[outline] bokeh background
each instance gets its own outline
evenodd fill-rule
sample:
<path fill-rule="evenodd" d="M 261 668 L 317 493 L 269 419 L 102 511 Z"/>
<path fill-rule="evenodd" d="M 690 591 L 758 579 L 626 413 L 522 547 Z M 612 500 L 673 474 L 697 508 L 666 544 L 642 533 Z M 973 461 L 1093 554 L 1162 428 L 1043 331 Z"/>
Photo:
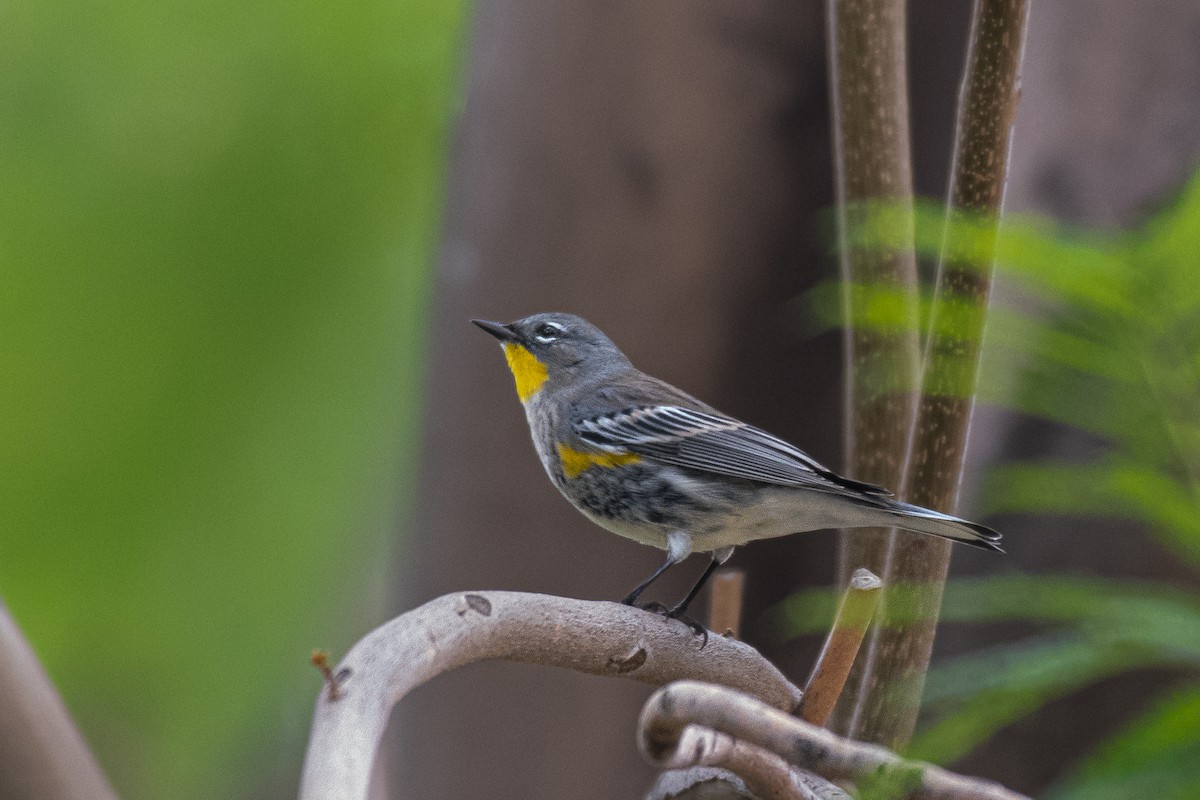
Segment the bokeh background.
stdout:
<path fill-rule="evenodd" d="M 817 1 L 354 0 L 340 4 L 17 1 L 0 10 L 0 592 L 27 634 L 123 798 L 293 797 L 318 678 L 306 661 L 313 646 L 339 652 L 387 616 L 449 590 L 499 588 L 618 598 L 658 563 L 659 555 L 603 533 L 574 513 L 544 479 L 495 344 L 465 322 L 556 309 L 584 314 L 609 332 L 639 366 L 795 442 L 826 463 L 840 463 L 840 336 L 811 334 L 796 298 L 835 273 L 829 211 L 833 199 L 823 9 Z M 1006 206 L 1093 230 L 1137 226 L 1184 186 L 1200 155 L 1200 7 L 1190 0 L 1064 0 L 1033 4 Z M 491 664 L 467 668 L 420 690 L 399 708 L 385 764 L 406 797 L 601 798 L 639 796 L 653 776 L 636 754 L 632 727 L 647 688 L 522 666 Z M 1111 676 L 1005 728 L 957 766 L 1034 792 L 1140 712 L 1176 674 L 1163 670 Z M 1009 515 L 990 520 L 1005 530 L 1010 556 L 956 552 L 956 575 L 1057 572 L 1159 581 L 1195 593 L 1196 573 L 1135 524 Z M 943 195 L 969 9 L 958 0 L 929 0 L 910 7 L 910 84 L 917 191 Z M 757 543 L 736 557 L 749 574 L 749 635 L 800 680 L 816 645 L 753 627 L 755 618 L 796 590 L 832 582 L 833 534 Z M 991 465 L 1034 452 L 1087 460 L 1099 443 L 1064 426 L 984 407 L 972 430 L 966 513 Z M 988 645 L 992 632 L 948 625 L 934 654 L 941 660 Z M 661 593 L 671 597 L 695 577 L 683 569 Z"/>

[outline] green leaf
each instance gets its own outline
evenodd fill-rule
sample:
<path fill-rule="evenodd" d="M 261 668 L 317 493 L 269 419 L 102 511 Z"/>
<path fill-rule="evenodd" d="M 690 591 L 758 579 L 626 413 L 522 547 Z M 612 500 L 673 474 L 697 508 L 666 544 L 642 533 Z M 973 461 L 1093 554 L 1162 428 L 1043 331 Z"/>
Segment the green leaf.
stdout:
<path fill-rule="evenodd" d="M 995 468 L 988 474 L 980 510 L 987 515 L 1009 513 L 1111 515 L 1128 513 L 1124 502 L 1112 494 L 1110 485 L 1111 469 L 1106 465 L 1064 464 L 1060 462 L 1022 462 Z"/>
<path fill-rule="evenodd" d="M 775 641 L 782 641 L 792 637 L 826 632 L 831 624 L 836 610 L 838 598 L 835 590 L 831 588 L 808 589 L 794 594 L 768 609 L 759 623 L 766 636 Z"/>
<path fill-rule="evenodd" d="M 1106 676 L 1120 672 L 1141 663 L 1136 654 L 1110 646 L 1099 645 L 1086 636 L 1070 634 L 1008 645 L 956 660 L 949 665 L 932 669 L 926 681 L 926 701 L 939 718 L 935 725 L 917 734 L 907 752 L 910 757 L 944 763 L 957 760 L 985 741 L 999 729 L 1035 711 L 1050 701 Z"/>
<path fill-rule="evenodd" d="M 1153 798 L 1157 800 L 1190 800 L 1200 795 L 1200 687 L 1188 687 L 1160 701 L 1157 706 L 1107 742 L 1067 777 L 1059 781 L 1046 795 L 1049 800 L 1130 800 L 1134 798 Z"/>
<path fill-rule="evenodd" d="M 1200 599 L 1195 594 L 1152 584 L 1122 581 L 1054 576 L 1007 576 L 949 581 L 946 586 L 941 617 L 943 621 L 996 621 L 1021 620 L 1065 626 L 1087 634 L 1096 642 L 1148 651 L 1156 663 L 1200 667 Z"/>
<path fill-rule="evenodd" d="M 1158 585 L 1124 581 L 1044 575 L 1012 575 L 947 581 L 940 616 L 943 623 L 960 622 L 1028 621 L 1055 626 L 1085 636 L 1098 645 L 1144 651 L 1141 662 L 1200 667 L 1200 599 L 1195 594 Z M 788 636 L 825 632 L 832 618 L 837 598 L 832 590 L 810 590 L 793 595 L 768 611 L 764 618 L 764 628 Z M 885 587 L 888 618 L 897 626 L 911 623 L 920 587 L 899 586 Z"/>

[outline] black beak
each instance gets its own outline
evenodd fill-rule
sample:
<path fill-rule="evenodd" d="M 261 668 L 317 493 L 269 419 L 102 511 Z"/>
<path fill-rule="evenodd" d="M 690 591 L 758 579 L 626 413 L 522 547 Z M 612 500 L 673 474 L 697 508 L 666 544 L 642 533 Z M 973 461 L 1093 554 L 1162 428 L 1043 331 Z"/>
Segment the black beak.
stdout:
<path fill-rule="evenodd" d="M 472 319 L 471 322 L 486 332 L 503 342 L 517 342 L 519 338 L 510 325 L 484 320 L 476 319 Z"/>

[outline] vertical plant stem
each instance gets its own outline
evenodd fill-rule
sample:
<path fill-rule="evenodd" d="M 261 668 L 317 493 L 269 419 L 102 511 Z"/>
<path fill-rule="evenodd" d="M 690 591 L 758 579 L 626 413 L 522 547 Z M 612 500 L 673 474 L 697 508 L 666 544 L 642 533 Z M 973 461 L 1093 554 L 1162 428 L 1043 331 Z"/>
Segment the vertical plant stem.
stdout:
<path fill-rule="evenodd" d="M 898 296 L 907 296 L 910 321 L 887 332 L 847 324 L 846 417 L 845 452 L 847 471 L 858 479 L 893 487 L 900 486 L 914 411 L 913 389 L 916 385 L 919 366 L 917 280 L 911 221 L 912 186 L 905 56 L 905 4 L 900 0 L 829 0 L 828 27 L 840 260 L 847 320 L 854 320 L 853 310 L 863 299 L 856 287 L 896 287 Z M 885 529 L 842 532 L 839 550 L 839 582 L 846 584 L 853 569 L 863 567 L 882 575 L 890 534 Z M 862 221 L 868 201 L 876 201 L 908 219 L 895 220 L 899 235 L 892 249 L 850 246 L 847 235 Z"/>
<path fill-rule="evenodd" d="M 948 226 L 939 266 L 911 464 L 908 497 L 913 502 L 952 513 L 957 503 L 978 367 L 979 347 L 991 283 L 992 251 L 975 243 L 970 263 L 951 256 L 964 250 L 949 238 L 954 226 Z M 901 748 L 912 735 L 932 646 L 952 545 L 944 540 L 900 532 L 886 573 L 881 624 L 873 632 L 867 652 L 866 675 L 852 727 L 857 739 Z M 975 0 L 965 72 L 960 94 L 947 211 L 948 220 L 964 212 L 989 215 L 993 237 L 1000 213 L 1008 163 L 1010 137 L 1019 96 L 1019 70 L 1027 18 L 1027 0 Z M 900 587 L 916 597 L 915 622 L 903 626 L 887 624 L 889 614 L 888 591 Z"/>
<path fill-rule="evenodd" d="M 844 463 L 848 473 L 860 480 L 895 488 L 902 486 L 916 408 L 914 392 L 919 380 L 918 289 L 911 216 L 912 184 L 907 88 L 905 6 L 904 0 L 827 0 L 827 27 L 841 274 L 844 291 L 846 372 L 844 388 L 846 415 Z M 848 584 L 853 570 L 862 566 L 880 576 L 886 572 L 895 533 L 886 529 L 859 529 L 840 533 L 838 573 L 840 585 Z M 894 287 L 897 298 L 907 298 L 904 322 L 888 332 L 851 324 L 864 297 L 858 287 Z M 850 246 L 848 233 L 863 221 L 868 201 L 877 201 L 899 217 L 891 229 L 898 234 L 891 249 Z M 841 703 L 830 727 L 845 734 L 854 703 Z M 849 698 L 857 697 L 862 669 L 856 665 L 845 690 Z"/>

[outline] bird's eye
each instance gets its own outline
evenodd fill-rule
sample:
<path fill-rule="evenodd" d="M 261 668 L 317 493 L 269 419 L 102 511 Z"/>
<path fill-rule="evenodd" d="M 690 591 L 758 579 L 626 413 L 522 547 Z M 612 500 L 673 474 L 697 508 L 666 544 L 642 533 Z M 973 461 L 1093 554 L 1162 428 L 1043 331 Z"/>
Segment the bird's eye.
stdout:
<path fill-rule="evenodd" d="M 553 341 L 559 337 L 562 332 L 562 328 L 556 324 L 550 323 L 543 323 L 534 330 L 535 337 L 541 342 L 547 343 Z"/>

